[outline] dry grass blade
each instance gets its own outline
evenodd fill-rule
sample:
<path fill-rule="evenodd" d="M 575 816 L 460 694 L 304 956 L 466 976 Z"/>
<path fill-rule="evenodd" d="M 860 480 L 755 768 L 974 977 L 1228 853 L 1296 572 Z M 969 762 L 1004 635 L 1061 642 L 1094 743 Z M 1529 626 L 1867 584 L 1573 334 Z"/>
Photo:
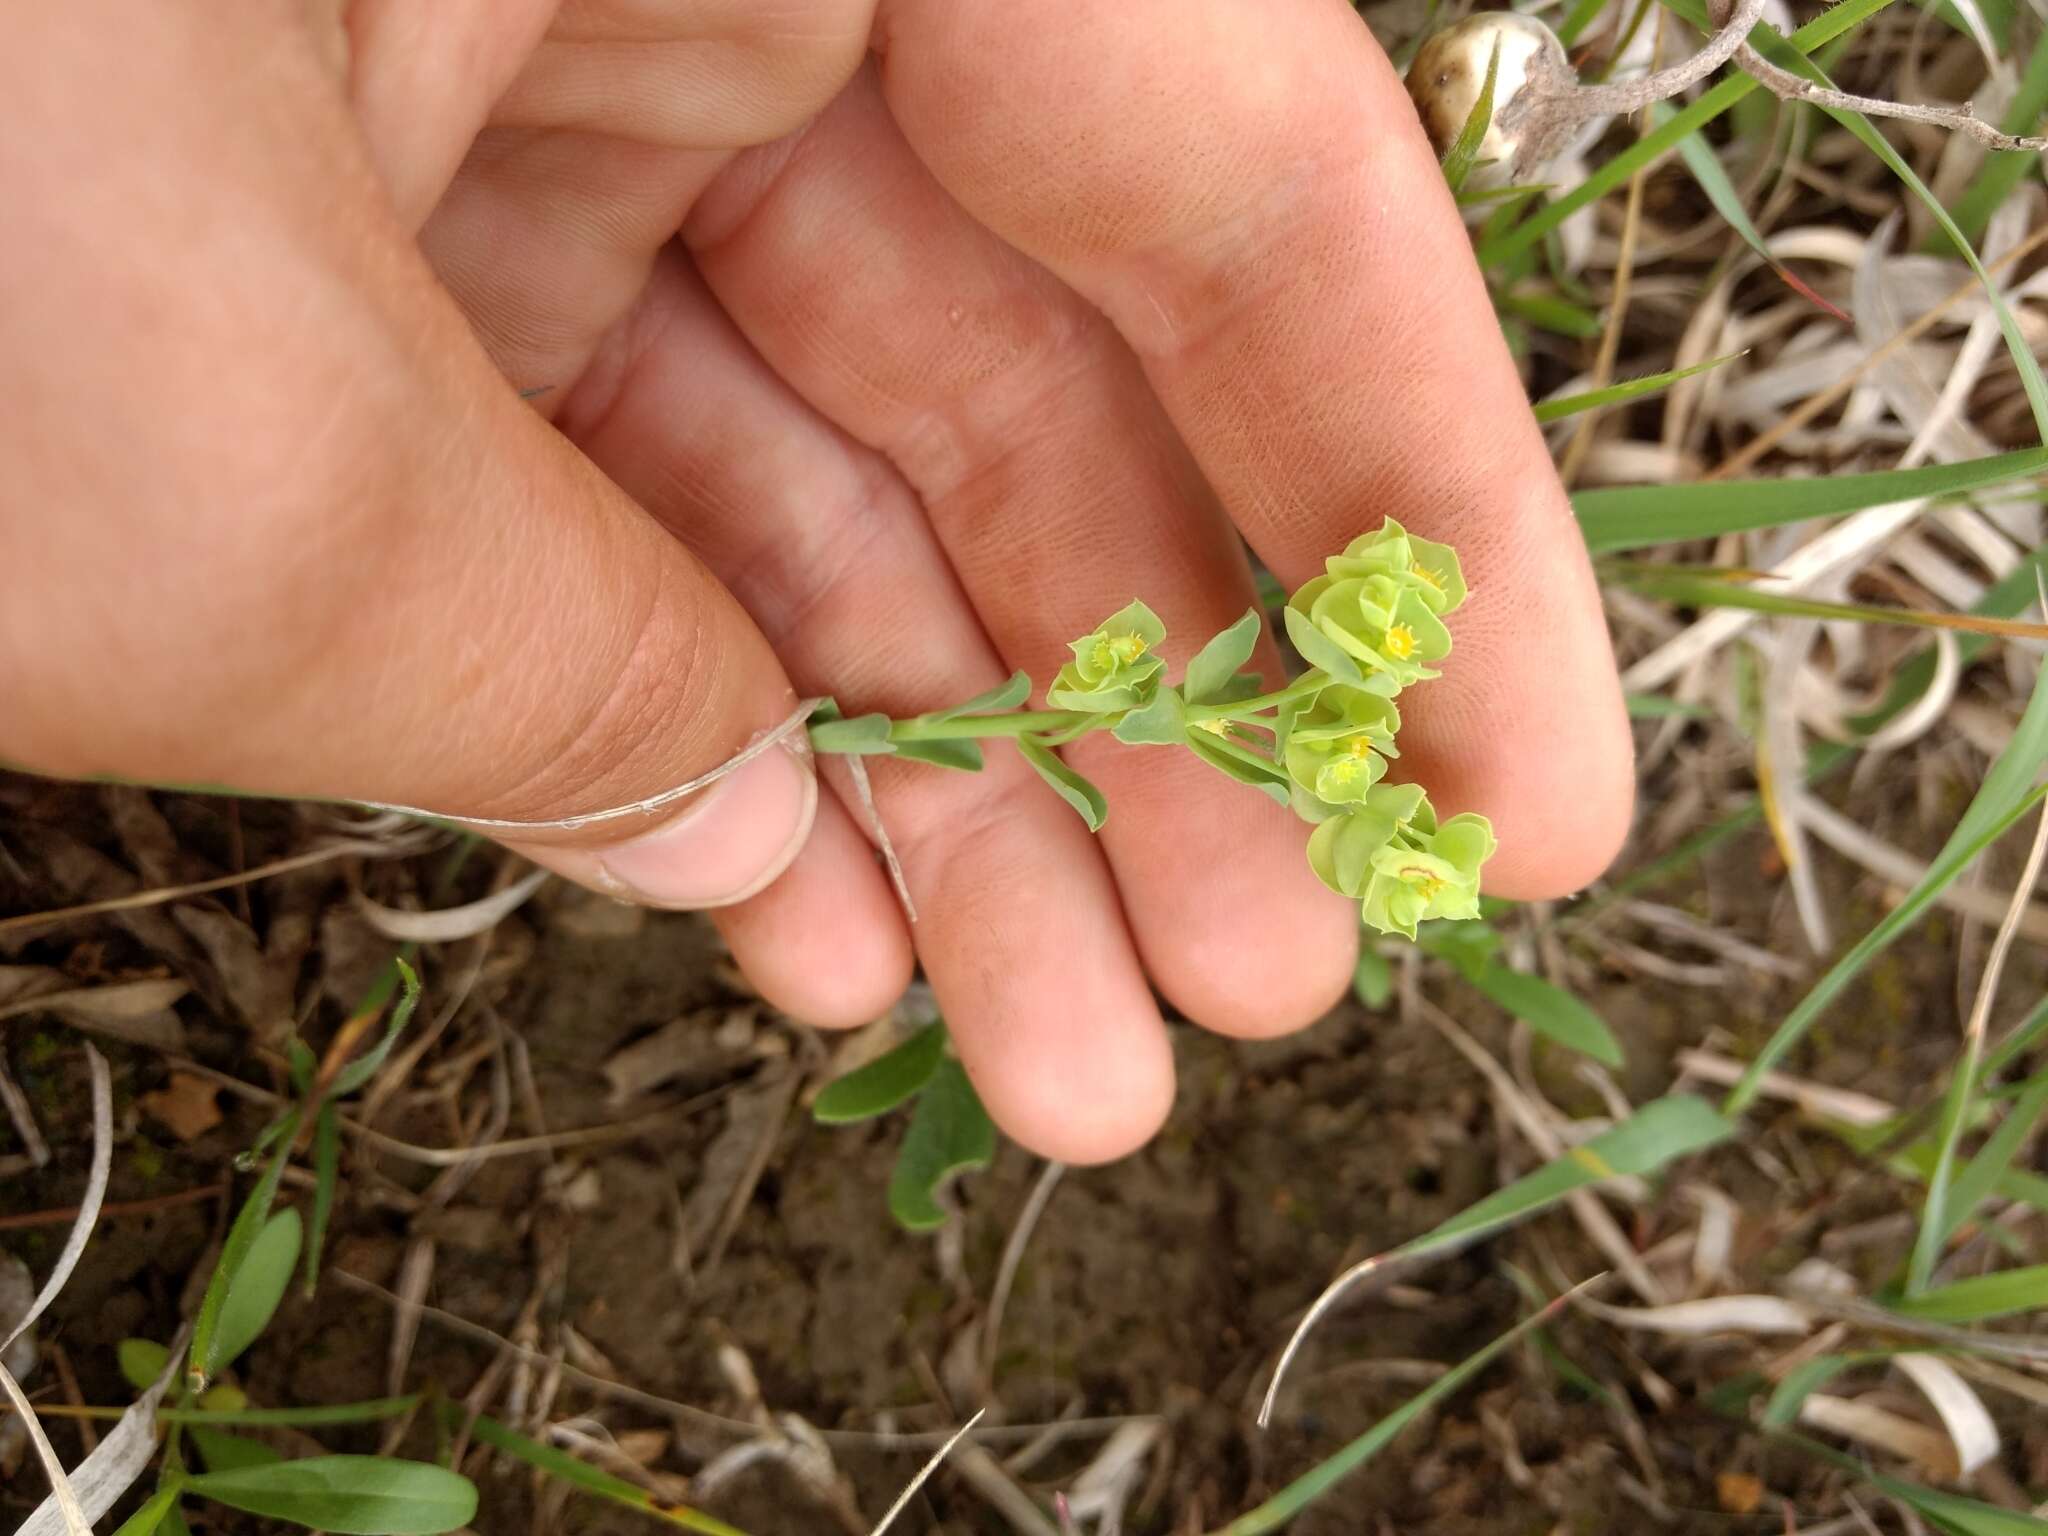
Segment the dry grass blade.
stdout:
<path fill-rule="evenodd" d="M 1884 1124 L 1897 1114 L 1896 1106 L 1872 1096 L 1809 1081 L 1775 1071 L 1764 1074 L 1760 1081 L 1761 1096 L 1793 1103 L 1812 1117 L 1862 1128 Z M 1675 1063 L 1684 1075 L 1722 1087 L 1731 1087 L 1742 1080 L 1747 1067 L 1731 1057 L 1700 1049 L 1680 1051 Z"/>
<path fill-rule="evenodd" d="M 85 1530 L 90 1532 L 90 1523 L 106 1514 L 148 1468 L 157 1450 L 157 1407 L 179 1372 L 184 1346 L 182 1337 L 172 1348 L 162 1374 L 124 1413 L 95 1450 L 70 1472 L 70 1485 L 87 1520 Z M 75 1530 L 53 1493 L 20 1527 L 14 1536 L 63 1536 Z"/>
<path fill-rule="evenodd" d="M 870 1536 L 882 1536 L 919 1490 L 937 1470 L 957 1444 L 971 1432 L 986 1412 L 986 1408 L 978 1410 L 947 1439 L 927 1461 L 875 1525 Z"/>
<path fill-rule="evenodd" d="M 409 911 L 378 903 L 358 893 L 354 902 L 370 926 L 382 935 L 398 941 L 425 944 L 456 942 L 489 931 L 530 898 L 551 875 L 547 870 L 537 868 L 502 890 L 457 907 L 426 911 Z"/>
<path fill-rule="evenodd" d="M 412 844 L 353 839 L 324 845 L 235 874 L 54 909 L 0 918 L 0 935 L 91 916 L 137 910 L 235 888 L 349 856 L 376 858 L 401 856 L 417 851 Z"/>
<path fill-rule="evenodd" d="M 4 1391 L 18 1419 L 24 1426 L 50 1481 L 53 1498 L 69 1536 L 92 1536 L 91 1522 L 81 1505 L 62 1464 L 42 1427 L 33 1407 L 5 1365 L 0 1363 L 0 1391 Z"/>
<path fill-rule="evenodd" d="M 1941 1419 L 1954 1448 L 1961 1474 L 1967 1475 L 1995 1459 L 2000 1445 L 1999 1433 L 1983 1404 L 1949 1362 L 1932 1354 L 1914 1353 L 1895 1356 L 1892 1363 L 1918 1387 Z"/>
<path fill-rule="evenodd" d="M 1034 1185 L 1005 1245 L 992 1288 L 981 1340 L 981 1374 L 991 1393 L 993 1374 L 1001 1325 L 1008 1299 L 1030 1237 L 1065 1169 L 1065 1164 L 1049 1160 Z"/>
<path fill-rule="evenodd" d="M 88 1044 L 85 1048 L 90 1072 L 93 1122 L 93 1152 L 87 1187 L 71 1230 L 53 1268 L 32 1305 L 0 1343 L 0 1352 L 24 1334 L 68 1283 L 95 1225 L 103 1202 L 111 1170 L 113 1123 L 111 1081 L 107 1063 L 97 1050 Z"/>
<path fill-rule="evenodd" d="M 1943 1110 L 1936 1163 L 1929 1179 L 1921 1223 L 1909 1264 L 1907 1290 L 1909 1296 L 1924 1290 L 1931 1283 L 1934 1267 L 1949 1234 L 1957 1224 L 1948 1210 L 1958 1152 L 1988 1028 L 1988 1020 L 2011 947 L 2028 910 L 2029 898 L 2037 883 L 2048 848 L 2048 805 L 2043 805 L 2027 859 L 1989 953 L 1965 1028 L 1963 1047 Z"/>

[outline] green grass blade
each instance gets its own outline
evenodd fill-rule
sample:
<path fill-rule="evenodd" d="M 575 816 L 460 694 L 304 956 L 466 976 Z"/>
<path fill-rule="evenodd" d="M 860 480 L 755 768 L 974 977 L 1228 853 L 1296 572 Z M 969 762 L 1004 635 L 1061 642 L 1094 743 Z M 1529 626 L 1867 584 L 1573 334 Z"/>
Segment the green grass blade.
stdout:
<path fill-rule="evenodd" d="M 303 1258 L 303 1292 L 309 1299 L 315 1291 L 338 1182 L 339 1168 L 339 1118 L 335 1106 L 330 1102 L 321 1105 L 316 1117 L 313 1144 L 315 1183 Z"/>
<path fill-rule="evenodd" d="M 1735 1126 L 1700 1098 L 1675 1094 L 1643 1105 L 1632 1117 L 1476 1203 L 1395 1252 L 1402 1256 L 1414 1256 L 1449 1246 L 1524 1219 L 1552 1205 L 1574 1191 L 1622 1175 L 1647 1175 L 1680 1157 L 1716 1144 L 1732 1136 Z"/>
<path fill-rule="evenodd" d="M 1921 1320 L 1958 1324 L 1974 1323 L 2048 1308 L 2048 1265 L 2039 1265 L 1968 1278 L 1890 1302 L 1890 1310 Z"/>
<path fill-rule="evenodd" d="M 473 1439 L 512 1456 L 588 1494 L 705 1536 L 746 1536 L 741 1530 L 690 1507 L 661 1503 L 647 1491 L 588 1464 L 558 1448 L 528 1438 L 486 1415 L 468 1422 Z M 450 1422 L 460 1422 L 459 1409 L 454 1409 Z"/>
<path fill-rule="evenodd" d="M 1733 480 L 1678 486 L 1629 486 L 1582 491 L 1571 498 L 1590 551 L 1600 554 L 1776 526 L 1927 497 L 1954 496 L 2000 483 L 2048 473 L 2048 449 L 2034 448 L 1954 463 L 1804 480 L 1773 479 Z"/>
<path fill-rule="evenodd" d="M 1677 147 L 1686 136 L 1699 130 L 1759 87 L 1747 76 L 1727 77 L 1688 106 L 1594 170 L 1585 181 L 1545 205 L 1522 222 L 1481 242 L 1476 253 L 1482 268 L 1491 271 L 1538 244 L 1573 213 L 1599 199 Z M 1892 0 L 1842 0 L 1796 31 L 1787 42 L 1802 54 L 1810 53 L 1856 27 L 1886 7 Z M 1751 32 L 1751 42 L 1761 45 L 1766 34 L 1776 41 L 1775 32 L 1761 24 Z"/>
<path fill-rule="evenodd" d="M 1871 1472 L 1863 1461 L 1802 1435 L 1782 1433 L 1776 1438 L 1859 1478 L 1886 1495 L 1908 1505 L 1948 1536 L 2048 1536 L 2048 1521 Z"/>
<path fill-rule="evenodd" d="M 302 1222 L 297 1209 L 288 1206 L 272 1215 L 263 1226 L 232 1277 L 220 1311 L 218 1329 L 209 1366 L 209 1375 L 226 1368 L 260 1337 L 281 1302 L 296 1266 L 302 1239 Z"/>
<path fill-rule="evenodd" d="M 1625 1064 L 1622 1050 L 1603 1018 L 1576 996 L 1541 979 L 1494 962 L 1481 969 L 1473 980 L 1478 989 L 1498 1006 L 1529 1024 L 1534 1031 L 1557 1043 L 1615 1068 Z"/>
<path fill-rule="evenodd" d="M 2048 1072 L 2030 1082 L 1974 1157 L 1956 1171 L 1950 1184 L 1937 1238 L 1937 1247 L 1946 1243 L 1995 1189 L 2008 1172 L 2037 1124 L 2048 1109 Z"/>
<path fill-rule="evenodd" d="M 415 971 L 401 955 L 392 961 L 403 989 L 379 1042 L 361 1057 L 349 1063 L 338 1072 L 331 1089 L 331 1097 L 344 1097 L 367 1083 L 384 1064 L 395 1044 L 415 1013 L 421 997 L 421 984 Z"/>
<path fill-rule="evenodd" d="M 1730 353 L 1683 368 L 1620 382 L 1603 388 L 1537 403 L 1531 408 L 1540 423 L 1548 423 L 1590 410 L 1652 396 L 1683 380 L 1712 370 L 1746 354 Z"/>
<path fill-rule="evenodd" d="M 175 1485 L 161 1488 L 116 1530 L 115 1536 L 150 1536 L 162 1525 L 182 1491 Z"/>
<path fill-rule="evenodd" d="M 1997 286 L 1983 266 L 1971 242 L 1919 176 L 1863 114 L 1831 107 L 1820 107 L 1864 145 L 1924 204 L 1986 292 L 2032 408 L 2038 437 L 2048 443 L 2048 381 L 2044 381 L 2038 362 Z M 1806 56 L 1806 50 L 1789 45 L 1768 27 L 1759 26 L 1751 33 L 1751 41 L 1764 57 L 1819 85 L 1833 88 L 1827 74 Z M 1667 8 L 1704 31 L 1712 31 L 1703 0 L 1662 0 Z"/>
<path fill-rule="evenodd" d="M 1442 170 L 1450 189 L 1454 194 L 1460 191 L 1474 166 L 1485 136 L 1491 126 L 1501 41 L 1497 34 L 1490 54 L 1480 92 L 1460 131 L 1442 158 Z"/>
<path fill-rule="evenodd" d="M 1907 930 L 1969 866 L 2043 795 L 2035 784 L 2048 757 L 2048 669 L 2044 669 L 2012 738 L 1988 772 L 1983 783 L 1927 873 L 1902 902 L 1835 964 L 1785 1019 L 1726 1099 L 1722 1110 L 1731 1117 L 1739 1115 L 1756 1096 L 1763 1077 L 1799 1041 L 1830 1002 L 1879 954 Z"/>
<path fill-rule="evenodd" d="M 2036 151 L 1993 152 L 1951 210 L 1955 224 L 1971 241 L 1981 238 L 1991 215 L 2032 174 L 2040 159 Z M 2002 123 L 2004 130 L 2015 135 L 2033 134 L 2048 109 L 2048 35 L 2044 35 L 2036 44 Z"/>
<path fill-rule="evenodd" d="M 1762 1414 L 1761 1423 L 1765 1428 L 1781 1428 L 1795 1422 L 1806 1398 L 1825 1385 L 1835 1376 L 1859 1363 L 1863 1356 L 1826 1354 L 1803 1362 L 1787 1373 L 1774 1390 Z"/>
<path fill-rule="evenodd" d="M 1602 334 L 1605 323 L 1600 315 L 1587 308 L 1551 294 L 1516 289 L 1496 296 L 1498 308 L 1504 313 L 1524 320 L 1542 330 L 1573 339 L 1592 339 Z"/>
<path fill-rule="evenodd" d="M 1228 1524 L 1216 1536 L 1259 1536 L 1279 1529 L 1378 1454 L 1420 1416 L 1486 1368 L 1501 1353 L 1549 1319 L 1568 1298 L 1559 1298 L 1475 1352 L 1336 1453 L 1279 1491 L 1273 1497 Z"/>
<path fill-rule="evenodd" d="M 1958 614 L 1825 601 L 1749 586 L 1722 569 L 1695 567 L 1646 568 L 1617 561 L 1609 579 L 1676 606 L 1702 608 L 1733 608 L 1781 616 L 1896 625 L 1902 627 L 1958 631 L 2032 640 L 2048 640 L 2048 626 Z"/>

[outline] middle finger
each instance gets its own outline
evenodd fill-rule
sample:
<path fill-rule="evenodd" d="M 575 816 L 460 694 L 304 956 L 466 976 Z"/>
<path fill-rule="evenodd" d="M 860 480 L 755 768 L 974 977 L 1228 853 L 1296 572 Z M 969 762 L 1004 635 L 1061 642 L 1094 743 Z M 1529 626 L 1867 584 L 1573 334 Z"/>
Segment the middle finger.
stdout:
<path fill-rule="evenodd" d="M 1180 661 L 1255 601 L 1244 550 L 1113 328 L 1069 290 L 969 219 L 927 173 L 894 128 L 869 67 L 805 133 L 740 157 L 700 198 L 683 232 L 708 283 L 756 348 L 820 411 L 889 456 L 919 493 L 946 553 L 1004 658 L 1045 682 L 1071 640 L 1137 596 L 1161 612 Z M 1342 994 L 1355 959 L 1356 911 L 1324 890 L 1303 859 L 1304 830 L 1289 812 L 1181 751 L 1129 748 L 1099 736 L 1076 743 L 1066 754 L 1103 787 L 1112 811 L 1101 837 L 1153 982 L 1191 1019 L 1234 1034 L 1264 1034 L 1306 1024 Z M 1268 642 L 1253 660 L 1277 687 L 1278 656 Z"/>

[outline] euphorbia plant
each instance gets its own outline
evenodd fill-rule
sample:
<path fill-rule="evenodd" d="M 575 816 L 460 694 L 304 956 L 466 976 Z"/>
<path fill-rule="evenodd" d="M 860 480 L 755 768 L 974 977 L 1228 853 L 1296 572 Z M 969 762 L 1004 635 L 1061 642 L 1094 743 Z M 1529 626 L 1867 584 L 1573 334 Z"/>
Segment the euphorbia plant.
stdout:
<path fill-rule="evenodd" d="M 1286 629 L 1308 670 L 1274 692 L 1244 669 L 1263 622 L 1253 609 L 1192 656 L 1180 685 L 1166 684 L 1165 626 L 1147 605 L 1135 601 L 1071 644 L 1072 656 L 1047 689 L 1045 710 L 1026 710 L 1033 682 L 1021 671 L 1000 687 L 953 708 L 899 720 L 878 713 L 846 718 L 829 706 L 809 733 L 819 753 L 898 755 L 969 771 L 982 768 L 981 740 L 1010 737 L 1033 768 L 1096 830 L 1108 814 L 1101 792 L 1057 755 L 1057 747 L 1103 730 L 1126 744 L 1186 749 L 1233 779 L 1264 791 L 1315 826 L 1308 843 L 1309 864 L 1330 888 L 1359 902 L 1367 926 L 1413 939 L 1423 920 L 1476 918 L 1480 868 L 1496 847 L 1489 821 L 1469 812 L 1440 821 L 1420 786 L 1383 783 L 1401 720 L 1395 700 L 1406 687 L 1434 678 L 1452 643 L 1443 619 L 1467 598 L 1455 551 L 1409 533 L 1390 518 L 1325 562 L 1325 571 L 1293 593 L 1285 610 Z"/>

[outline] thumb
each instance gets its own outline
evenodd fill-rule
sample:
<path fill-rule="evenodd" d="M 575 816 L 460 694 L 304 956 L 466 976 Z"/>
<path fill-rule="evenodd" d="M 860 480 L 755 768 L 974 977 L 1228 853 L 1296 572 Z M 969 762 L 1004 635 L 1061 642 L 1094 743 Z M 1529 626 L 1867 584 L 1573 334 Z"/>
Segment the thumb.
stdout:
<path fill-rule="evenodd" d="M 342 112 L 314 113 L 319 80 L 309 63 L 304 88 L 282 94 L 303 120 L 294 134 L 249 135 L 249 113 L 282 106 L 174 96 L 133 142 L 167 145 L 168 164 L 211 167 L 160 197 L 144 164 L 106 193 L 139 227 L 109 239 L 23 170 L 31 239 L 0 257 L 0 288 L 37 301 L 0 307 L 0 348 L 34 366 L 0 381 L 0 455 L 11 465 L 0 506 L 0 656 L 8 681 L 0 757 L 44 773 L 225 785 L 255 792 L 396 804 L 475 821 L 551 868 L 600 888 L 668 906 L 713 906 L 749 895 L 790 864 L 810 828 L 818 796 L 800 731 L 697 794 L 636 817 L 574 821 L 696 780 L 790 715 L 795 695 L 763 636 L 727 592 L 683 547 L 515 396 L 383 202 Z M 62 99 L 46 105 L 81 145 L 113 133 L 105 163 L 125 168 L 118 134 Z M 279 66 L 220 71 L 220 97 L 275 89 Z M 137 85 L 100 116 L 164 83 L 137 64 Z"/>

